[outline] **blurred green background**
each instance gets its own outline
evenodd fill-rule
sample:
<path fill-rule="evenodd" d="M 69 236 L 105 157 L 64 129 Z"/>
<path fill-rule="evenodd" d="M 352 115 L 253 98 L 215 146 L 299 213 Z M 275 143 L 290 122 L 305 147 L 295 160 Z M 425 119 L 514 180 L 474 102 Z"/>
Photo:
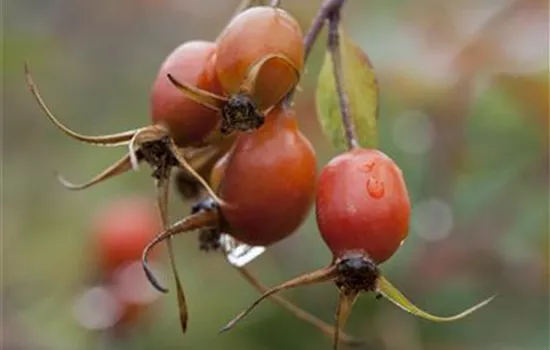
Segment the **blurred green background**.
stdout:
<path fill-rule="evenodd" d="M 548 144 L 548 1 L 542 0 L 368 0 L 348 2 L 343 19 L 349 35 L 366 50 L 378 72 L 381 88 L 380 147 L 402 166 L 414 206 L 409 238 L 396 255 L 381 267 L 388 278 L 423 309 L 444 315 L 458 311 L 496 292 L 500 295 L 493 303 L 463 321 L 437 325 L 416 318 L 369 294 L 359 299 L 346 330 L 367 340 L 369 350 L 543 350 L 549 347 Z M 2 349 L 92 350 L 109 345 L 77 324 L 71 313 L 75 297 L 93 277 L 94 263 L 90 247 L 91 218 L 111 200 L 133 194 L 154 195 L 147 167 L 83 192 L 69 192 L 60 187 L 52 174 L 56 169 L 77 182 L 85 180 L 121 155 L 126 149 L 103 149 L 76 143 L 59 132 L 44 117 L 24 84 L 23 63 L 27 58 L 43 96 L 60 119 L 74 129 L 90 135 L 131 129 L 148 123 L 148 90 L 164 57 L 179 44 L 190 39 L 213 40 L 236 8 L 237 0 L 16 0 L 3 2 L 3 81 L 4 87 L 2 265 Z M 199 252 L 196 234 L 176 238 L 178 259 L 190 307 L 190 324 L 186 337 L 180 333 L 174 294 L 161 297 L 128 335 L 109 349 L 303 349 L 330 349 L 330 340 L 269 302 L 262 305 L 232 332 L 217 336 L 217 330 L 258 295 L 218 255 Z M 310 217 L 298 233 L 273 247 L 249 266 L 264 282 L 271 285 L 329 263 L 331 257 Z M 320 167 L 335 154 L 321 133 L 315 115 L 313 92 L 325 45 L 322 35 L 312 55 L 296 102 L 302 127 L 317 149 Z M 332 320 L 337 293 L 332 285 L 287 291 L 284 295 L 328 322 Z M 321 1 L 283 1 L 283 6 L 296 16 L 306 31 Z M 172 196 L 171 221 L 188 214 L 190 205 Z"/>

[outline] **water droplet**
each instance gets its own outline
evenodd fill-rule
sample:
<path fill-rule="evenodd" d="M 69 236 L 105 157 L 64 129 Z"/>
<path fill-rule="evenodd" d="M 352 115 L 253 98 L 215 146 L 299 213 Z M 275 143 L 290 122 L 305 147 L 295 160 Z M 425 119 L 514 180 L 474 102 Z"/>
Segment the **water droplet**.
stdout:
<path fill-rule="evenodd" d="M 375 162 L 373 161 L 369 161 L 365 163 L 363 169 L 367 172 L 371 172 L 373 169 L 375 165 Z"/>
<path fill-rule="evenodd" d="M 367 181 L 367 190 L 370 196 L 376 199 L 380 199 L 384 194 L 385 190 L 383 181 L 379 179 L 373 177 L 369 177 Z"/>

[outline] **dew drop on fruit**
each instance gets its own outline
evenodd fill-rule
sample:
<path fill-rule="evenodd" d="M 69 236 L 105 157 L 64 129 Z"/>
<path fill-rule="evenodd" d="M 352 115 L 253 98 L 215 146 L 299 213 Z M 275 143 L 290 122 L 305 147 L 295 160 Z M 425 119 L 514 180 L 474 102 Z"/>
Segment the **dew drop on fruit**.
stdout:
<path fill-rule="evenodd" d="M 370 172 L 374 169 L 375 163 L 374 161 L 368 161 L 368 162 L 364 164 L 363 168 L 365 172 Z"/>
<path fill-rule="evenodd" d="M 380 199 L 384 194 L 385 190 L 383 181 L 374 177 L 369 177 L 367 180 L 367 190 L 370 196 L 375 199 Z"/>

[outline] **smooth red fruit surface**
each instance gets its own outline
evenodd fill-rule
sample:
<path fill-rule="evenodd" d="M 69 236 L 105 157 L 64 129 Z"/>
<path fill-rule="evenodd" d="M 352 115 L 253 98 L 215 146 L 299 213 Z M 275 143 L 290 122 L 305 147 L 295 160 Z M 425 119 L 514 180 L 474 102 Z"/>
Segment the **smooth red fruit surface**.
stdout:
<path fill-rule="evenodd" d="M 277 106 L 266 117 L 265 124 L 256 131 L 240 134 L 224 166 L 223 177 L 219 186 L 219 195 L 227 204 L 221 206 L 222 214 L 233 231 L 229 232 L 237 239 L 251 245 L 269 245 L 285 238 L 298 228 L 305 218 L 311 207 L 314 196 L 317 170 L 315 153 L 309 140 L 299 131 L 294 111 Z"/>
<path fill-rule="evenodd" d="M 304 63 L 303 36 L 300 26 L 294 18 L 284 10 L 266 6 L 256 6 L 242 12 L 233 18 L 217 40 L 218 46 L 217 50 L 216 71 L 224 90 L 229 94 L 234 94 L 240 91 L 242 86 L 254 64 L 271 54 L 279 54 L 285 56 L 298 71 L 302 71 Z M 267 62 L 258 73 L 254 85 L 253 99 L 261 110 L 268 108 L 279 102 L 288 91 L 298 83 L 293 67 L 276 60 Z"/>
<path fill-rule="evenodd" d="M 103 270 L 107 272 L 111 272 L 128 263 L 141 259 L 142 251 L 153 237 L 162 230 L 162 225 L 158 211 L 154 203 L 138 197 L 121 199 L 112 203 L 104 208 L 95 219 L 93 229 L 97 258 L 98 262 Z"/>
<path fill-rule="evenodd" d="M 215 72 L 216 44 L 211 42 L 203 41 L 191 41 L 183 44 L 174 50 L 161 65 L 151 91 L 151 103 L 153 123 L 163 123 L 168 126 L 172 138 L 180 147 L 200 144 L 204 139 L 217 125 L 220 120 L 218 112 L 212 110 L 184 96 L 170 81 L 167 77 L 168 73 L 172 75 L 179 81 L 216 94 L 221 94 L 222 90 Z"/>
<path fill-rule="evenodd" d="M 316 214 L 318 227 L 325 242 L 336 258 L 348 252 L 357 251 L 365 253 L 376 263 L 381 263 L 391 257 L 399 247 L 408 234 L 410 215 L 410 203 L 407 189 L 400 169 L 391 158 L 378 150 L 368 149 L 356 149 L 335 157 L 325 166 L 319 177 L 316 198 Z"/>

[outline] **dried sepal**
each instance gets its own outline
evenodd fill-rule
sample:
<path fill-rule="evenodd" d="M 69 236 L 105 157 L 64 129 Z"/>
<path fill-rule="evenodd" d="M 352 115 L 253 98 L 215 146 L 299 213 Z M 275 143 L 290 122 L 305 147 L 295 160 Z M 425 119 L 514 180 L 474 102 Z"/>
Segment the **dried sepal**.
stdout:
<path fill-rule="evenodd" d="M 206 180 L 191 166 L 185 158 L 183 154 L 171 138 L 170 143 L 170 149 L 174 156 L 177 160 L 180 165 L 184 169 L 199 182 L 211 197 L 219 204 L 225 204 L 225 202 L 219 198 L 215 192 L 212 189 Z"/>
<path fill-rule="evenodd" d="M 38 88 L 34 82 L 31 75 L 28 63 L 25 63 L 24 70 L 27 84 L 32 94 L 47 117 L 57 128 L 70 137 L 76 140 L 87 143 L 102 146 L 107 146 L 114 147 L 128 144 L 134 135 L 139 129 L 122 132 L 114 134 L 94 136 L 84 135 L 76 132 L 63 125 L 53 114 L 45 102 L 42 98 Z"/>
<path fill-rule="evenodd" d="M 184 218 L 172 225 L 168 227 L 162 232 L 157 235 L 145 248 L 142 255 L 142 264 L 145 273 L 148 279 L 155 289 L 159 290 L 160 292 L 167 293 L 169 290 L 161 285 L 155 277 L 148 263 L 148 256 L 151 249 L 161 242 L 172 236 L 202 228 L 210 227 L 216 225 L 218 221 L 218 214 L 214 211 L 201 211 Z"/>
<path fill-rule="evenodd" d="M 204 168 L 209 164 L 213 163 L 227 150 L 221 149 L 215 145 L 209 145 L 201 148 L 194 148 L 184 149 L 182 152 L 182 156 L 184 156 L 187 160 L 190 166 L 198 172 Z M 187 174 L 189 174 L 186 170 L 182 170 Z"/>
<path fill-rule="evenodd" d="M 337 268 L 333 265 L 297 277 L 272 288 L 268 290 L 260 297 L 255 301 L 246 309 L 239 314 L 222 328 L 219 333 L 225 332 L 231 329 L 241 320 L 247 315 L 259 304 L 266 298 L 278 292 L 300 286 L 325 282 L 335 279 L 338 275 Z"/>
<path fill-rule="evenodd" d="M 305 322 L 310 324 L 318 329 L 327 336 L 332 338 L 337 336 L 336 334 L 336 328 L 314 316 L 277 294 L 269 296 L 272 301 L 289 312 L 297 318 Z M 267 292 L 268 288 L 261 283 L 246 267 L 239 267 L 232 265 L 253 287 L 261 293 Z M 344 342 L 349 345 L 355 345 L 362 344 L 363 342 L 352 337 L 340 330 L 338 337 Z"/>
<path fill-rule="evenodd" d="M 186 148 L 180 149 L 182 155 L 187 161 L 190 166 L 202 177 L 206 179 L 210 179 L 213 168 L 219 159 L 230 149 L 233 144 L 234 138 L 230 137 L 218 143 L 199 148 Z M 175 182 L 177 190 L 184 199 L 198 199 L 202 186 L 190 172 L 182 168 L 178 172 L 176 176 Z M 211 183 L 208 184 L 212 187 Z"/>
<path fill-rule="evenodd" d="M 167 74 L 168 79 L 170 80 L 173 85 L 177 88 L 188 98 L 195 101 L 200 104 L 215 111 L 220 111 L 227 102 L 227 99 L 223 97 L 179 81 L 172 74 Z"/>
<path fill-rule="evenodd" d="M 132 169 L 131 159 L 129 153 L 107 168 L 87 182 L 80 184 L 76 184 L 71 182 L 67 180 L 60 174 L 56 174 L 57 179 L 64 188 L 71 190 L 82 190 L 124 173 Z M 141 156 L 138 149 L 136 151 L 138 154 L 137 159 L 140 160 Z"/>
<path fill-rule="evenodd" d="M 260 60 L 251 66 L 245 79 L 241 85 L 241 91 L 246 93 L 251 96 L 254 96 L 256 89 L 256 85 L 258 77 L 261 73 L 262 69 L 266 67 L 268 63 L 269 64 L 280 64 L 285 67 L 288 68 L 295 77 L 293 86 L 297 85 L 300 78 L 300 71 L 292 61 L 286 56 L 282 54 L 269 54 L 264 57 Z M 282 94 L 281 98 L 284 96 Z"/>

